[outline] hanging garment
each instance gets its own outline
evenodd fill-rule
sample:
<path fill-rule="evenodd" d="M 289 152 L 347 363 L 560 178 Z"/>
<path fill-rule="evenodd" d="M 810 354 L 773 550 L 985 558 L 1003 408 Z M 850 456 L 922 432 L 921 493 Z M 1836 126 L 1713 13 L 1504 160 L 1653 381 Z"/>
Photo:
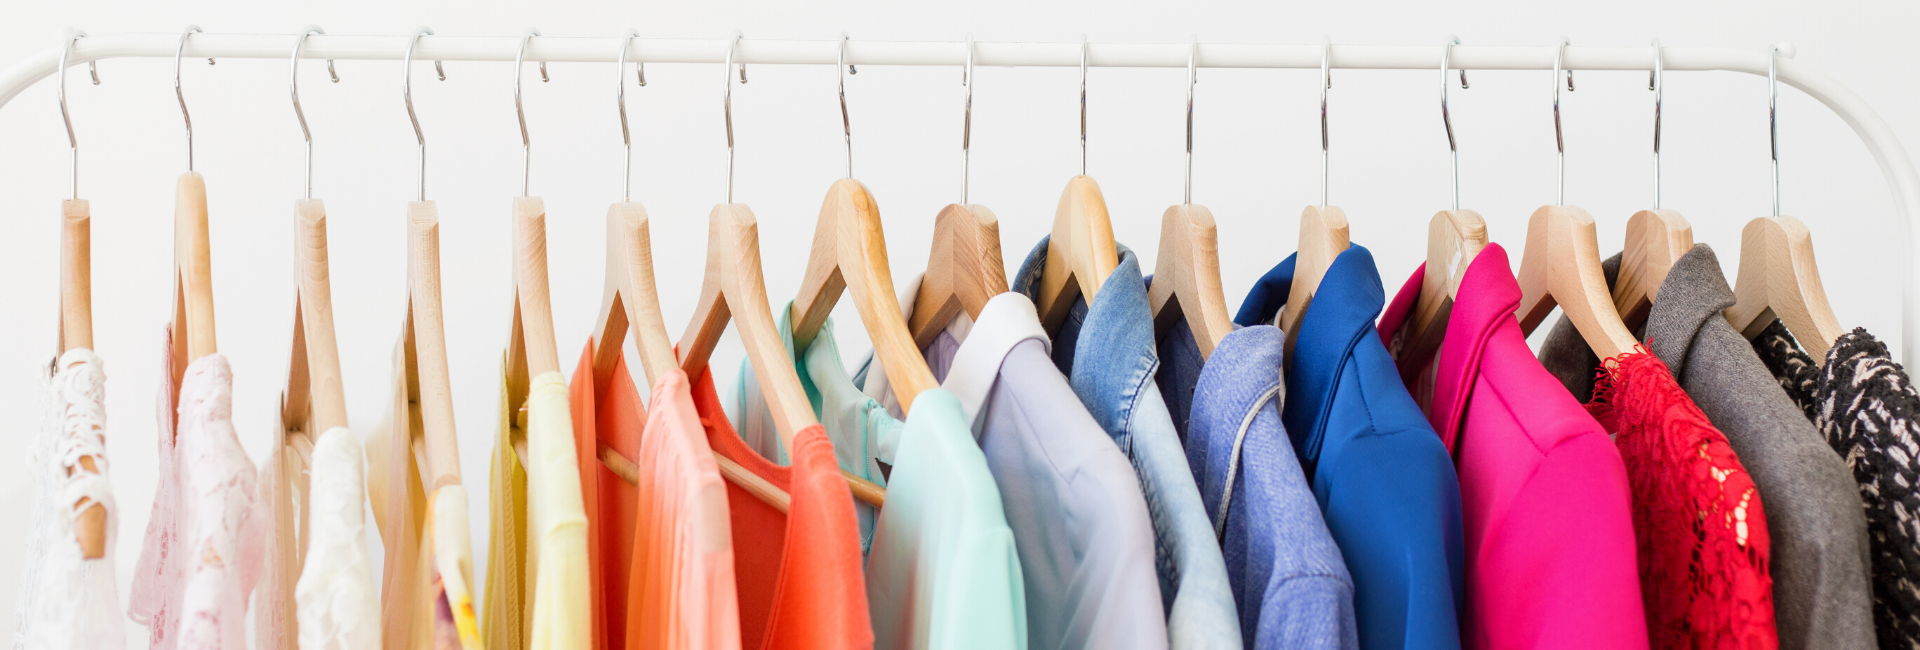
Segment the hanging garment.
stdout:
<path fill-rule="evenodd" d="M 117 548 L 118 508 L 111 489 L 105 446 L 104 370 L 100 359 L 89 349 L 77 348 L 64 352 L 56 362 L 50 384 L 50 403 L 42 426 L 31 447 L 32 510 L 16 608 L 12 647 L 21 650 L 63 650 L 71 648 L 114 650 L 124 647 L 124 630 L 120 621 L 113 551 Z M 76 538 L 75 521 L 84 509 L 75 504 L 97 505 L 105 509 L 105 557 L 87 560 Z M 84 458 L 92 461 L 91 471 L 81 462 Z"/>
<path fill-rule="evenodd" d="M 367 494 L 383 546 L 380 611 L 381 647 L 391 650 L 426 650 L 446 639 L 467 650 L 479 650 L 480 645 L 472 596 L 472 559 L 465 490 L 458 484 L 440 486 L 430 495 L 425 488 L 415 450 L 424 455 L 421 408 L 409 383 L 405 335 L 394 346 L 393 401 L 365 445 Z M 450 596 L 443 621 L 438 615 L 443 596 Z M 458 507 L 442 505 L 457 500 Z"/>
<path fill-rule="evenodd" d="M 590 599 L 588 534 L 565 380 L 558 371 L 533 377 L 527 402 L 528 512 L 532 524 L 528 534 L 533 581 L 530 647 L 536 650 L 560 649 L 573 650 L 592 647 L 593 628 Z"/>
<path fill-rule="evenodd" d="M 978 443 L 973 440 L 965 413 L 950 393 L 934 389 L 922 394 L 905 423 L 896 420 L 878 402 L 863 394 L 847 375 L 836 345 L 831 317 L 806 350 L 793 351 L 790 304 L 780 311 L 779 329 L 814 408 L 834 444 L 838 463 L 849 471 L 878 473 L 882 464 L 891 469 L 886 508 L 876 516 L 867 546 L 866 587 L 877 648 L 1025 648 L 1028 640 L 1024 588 L 1018 556 L 999 493 Z M 739 413 L 763 413 L 767 410 L 750 365 L 743 362 Z M 771 422 L 760 420 L 759 427 L 771 430 Z"/>
<path fill-rule="evenodd" d="M 1189 441 L 1191 413 L 1200 376 L 1207 358 L 1202 356 L 1190 325 L 1185 318 L 1179 318 L 1163 333 L 1159 334 L 1156 343 L 1156 351 L 1161 363 L 1155 374 L 1155 382 L 1162 394 L 1181 440 Z M 1154 277 L 1146 276 L 1146 283 L 1150 289 Z M 1192 462 L 1191 446 L 1188 460 Z"/>
<path fill-rule="evenodd" d="M 1866 524 L 1857 488 L 1844 463 L 1822 444 L 1818 433 L 1781 389 L 1747 342 L 1721 315 L 1735 300 L 1713 251 L 1705 245 L 1698 245 L 1674 262 L 1649 313 L 1644 338 L 1648 348 L 1668 366 L 1689 397 L 1726 437 L 1764 499 L 1771 544 L 1770 566 L 1779 637 L 1783 646 L 1798 648 L 1857 648 L 1874 646 Z M 1586 348 L 1572 328 L 1558 324 L 1542 346 L 1541 359 L 1551 367 L 1592 354 L 1567 352 Z M 1618 262 L 1608 261 L 1609 281 L 1617 276 Z"/>
<path fill-rule="evenodd" d="M 1167 648 L 1168 638 L 1156 572 L 1152 526 L 1138 480 L 1125 456 L 1087 412 L 1051 360 L 1047 338 L 1029 298 L 1010 291 L 993 297 L 983 307 L 977 324 L 962 311 L 921 351 L 942 387 L 959 399 L 994 479 L 1019 558 L 1025 594 L 1027 647 L 1065 650 Z M 892 405 L 897 402 L 870 352 L 856 380 L 880 403 Z M 910 316 L 921 282 L 913 280 L 899 300 Z"/>
<path fill-rule="evenodd" d="M 336 427 L 321 435 L 312 452 L 312 488 L 308 552 L 295 589 L 300 650 L 353 650 L 378 647 L 380 635 L 379 597 L 373 583 L 371 565 L 366 552 L 364 511 L 367 505 L 361 444 L 349 430 Z"/>
<path fill-rule="evenodd" d="M 1239 608 L 1242 633 L 1247 647 L 1265 650 L 1300 648 L 1350 649 L 1359 647 L 1353 580 L 1307 482 L 1281 418 L 1284 332 L 1268 324 L 1236 329 L 1222 339 L 1196 378 L 1186 442 L 1188 457 L 1225 553 L 1226 565 Z"/>
<path fill-rule="evenodd" d="M 588 553 L 594 650 L 623 649 L 626 643 L 627 583 L 630 575 L 639 495 L 636 487 L 616 475 L 599 459 L 599 444 L 604 444 L 626 458 L 636 460 L 642 426 L 648 417 L 622 357 L 617 362 L 608 387 L 595 386 L 592 364 L 592 344 L 590 340 L 568 388 L 576 456 L 579 466 L 582 500 L 588 523 Z M 598 398 L 602 390 L 615 393 L 605 400 Z"/>
<path fill-rule="evenodd" d="M 729 482 L 727 488 L 742 644 L 747 649 L 858 650 L 875 645 L 861 567 L 859 532 L 853 510 L 853 498 L 837 468 L 829 440 L 817 425 L 796 433 L 791 466 L 778 466 L 753 452 L 732 429 L 723 411 L 708 365 L 691 381 L 691 397 L 711 450 L 787 492 L 791 501 L 785 513 Z"/>
<path fill-rule="evenodd" d="M 532 550 L 529 546 L 529 494 L 528 475 L 512 445 L 513 438 L 528 439 L 525 433 L 526 423 L 509 410 L 510 387 L 506 379 L 506 355 L 502 354 L 501 431 L 496 439 L 490 475 L 490 507 L 488 564 L 483 601 L 483 638 L 491 650 L 524 650 L 529 647 L 533 596 Z M 516 437 L 515 430 L 523 432 Z"/>
<path fill-rule="evenodd" d="M 879 403 L 863 394 L 848 376 L 829 328 L 821 331 L 807 350 L 796 350 L 791 327 L 791 303 L 779 311 L 778 330 L 810 404 L 833 446 L 836 461 L 841 469 L 886 488 L 888 479 L 880 463 L 893 457 L 893 450 L 882 451 L 879 445 L 897 445 L 902 422 Z M 776 459 L 779 465 L 791 464 L 749 358 L 743 360 L 735 383 L 733 421 L 745 443 L 764 457 Z M 877 511 L 869 504 L 855 502 L 855 510 L 861 534 L 863 558 L 871 548 Z"/>
<path fill-rule="evenodd" d="M 173 417 L 171 383 L 163 380 L 160 401 L 160 484 L 130 596 L 129 616 L 149 628 L 150 648 L 157 650 L 237 649 L 246 647 L 245 620 L 248 601 L 259 578 L 271 523 L 258 500 L 257 471 L 241 446 L 231 423 L 232 374 L 226 359 L 212 353 L 189 364 L 181 382 L 177 420 Z M 169 328 L 162 368 L 171 373 L 173 348 Z"/>
<path fill-rule="evenodd" d="M 644 409 L 624 357 L 616 361 L 608 386 L 594 386 L 590 345 L 574 375 L 571 400 L 577 437 L 604 442 L 634 462 L 641 485 L 632 486 L 602 466 L 597 469 L 599 508 L 588 513 L 601 549 L 606 601 L 608 648 L 734 649 L 740 647 L 740 627 L 726 489 L 694 408 L 685 374 L 674 369 L 654 387 L 650 410 Z M 602 465 L 596 456 L 581 462 Z"/>
<path fill-rule="evenodd" d="M 1920 397 L 1903 367 L 1892 359 L 1885 345 L 1861 328 L 1841 336 L 1829 351 L 1824 366 L 1814 363 L 1776 319 L 1753 345 L 1791 397 L 1808 409 L 1827 442 L 1850 466 L 1864 506 L 1871 552 L 1875 630 L 1881 647 L 1911 647 L 1920 644 L 1920 523 L 1914 516 L 1920 505 L 1920 427 Z"/>
<path fill-rule="evenodd" d="M 1353 580 L 1360 643 L 1363 648 L 1459 648 L 1458 614 L 1465 605 L 1460 485 L 1448 452 L 1409 394 L 1373 325 L 1384 303 L 1384 291 L 1370 251 L 1356 244 L 1339 254 L 1328 267 L 1295 335 L 1294 354 L 1283 361 L 1288 395 L 1280 413 L 1295 452 Z M 1234 321 L 1242 327 L 1271 322 L 1290 292 L 1296 256 L 1290 256 L 1255 283 Z"/>
<path fill-rule="evenodd" d="M 1053 359 L 1089 412 L 1133 463 L 1154 522 L 1158 571 L 1172 649 L 1239 647 L 1242 636 L 1220 547 L 1212 531 L 1172 418 L 1157 387 L 1148 381 L 1160 364 L 1154 348 L 1152 317 L 1137 257 L 1127 247 L 1118 245 L 1119 263 L 1090 303 L 1078 297 L 1054 338 Z M 1025 259 L 1011 288 L 1036 300 L 1050 240 L 1044 237 Z"/>
<path fill-rule="evenodd" d="M 272 532 L 266 536 L 265 563 L 253 606 L 255 648 L 266 650 L 295 650 L 299 645 L 295 590 L 308 549 L 311 530 L 309 517 L 311 492 L 310 471 L 314 449 L 312 441 L 304 435 L 289 435 L 282 420 L 277 417 L 273 448 L 257 470 L 260 478 L 260 500 Z"/>
<path fill-rule="evenodd" d="M 1463 642 L 1467 648 L 1502 648 L 1529 645 L 1549 639 L 1573 640 L 1594 648 L 1646 648 L 1648 642 L 1636 555 L 1630 487 L 1620 452 L 1601 425 L 1544 370 L 1527 344 L 1514 315 L 1522 296 L 1503 247 L 1490 243 L 1466 268 L 1445 324 L 1447 333 L 1438 350 L 1425 359 L 1398 359 L 1423 368 L 1411 389 L 1455 460 L 1460 486 L 1467 565 L 1467 614 L 1462 620 Z M 1424 262 L 1415 269 L 1381 319 L 1378 331 L 1396 357 L 1409 332 L 1404 326 L 1421 291 L 1426 270 Z"/>
<path fill-rule="evenodd" d="M 1661 359 L 1641 349 L 1608 362 L 1589 408 L 1607 430 L 1614 432 L 1633 490 L 1633 510 L 1646 623 L 1653 648 L 1778 648 L 1774 619 L 1774 593 L 1770 576 L 1770 532 L 1763 499 L 1731 445 L 1680 388 Z"/>

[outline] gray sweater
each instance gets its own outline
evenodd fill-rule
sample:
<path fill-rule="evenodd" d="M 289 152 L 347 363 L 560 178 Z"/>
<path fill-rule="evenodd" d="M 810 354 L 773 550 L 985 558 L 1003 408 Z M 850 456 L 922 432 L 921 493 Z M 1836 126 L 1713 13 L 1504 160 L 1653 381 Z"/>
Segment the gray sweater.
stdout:
<path fill-rule="evenodd" d="M 1774 380 L 1746 339 L 1721 316 L 1735 298 L 1710 247 L 1700 244 L 1677 261 L 1662 284 L 1641 339 L 1671 369 L 1687 394 L 1726 436 L 1760 492 L 1771 539 L 1771 569 L 1777 626 L 1781 648 L 1875 648 L 1866 525 L 1857 487 L 1847 467 Z M 1543 363 L 1583 400 L 1590 398 L 1597 361 L 1571 324 L 1563 318 L 1549 334 L 1539 353 Z M 1617 277 L 1618 255 L 1605 264 L 1610 285 Z"/>

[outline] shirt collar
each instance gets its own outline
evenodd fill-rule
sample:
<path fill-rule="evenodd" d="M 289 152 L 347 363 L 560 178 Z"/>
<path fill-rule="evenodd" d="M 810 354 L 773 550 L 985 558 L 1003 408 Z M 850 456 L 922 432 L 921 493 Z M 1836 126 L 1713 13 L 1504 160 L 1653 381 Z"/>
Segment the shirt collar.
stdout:
<path fill-rule="evenodd" d="M 1676 260 L 1661 284 L 1659 293 L 1649 313 L 1643 339 L 1652 352 L 1662 360 L 1677 377 L 1684 372 L 1697 332 L 1712 318 L 1720 317 L 1724 310 L 1734 304 L 1735 297 L 1725 278 L 1716 255 L 1707 244 L 1696 244 L 1691 250 Z"/>
<path fill-rule="evenodd" d="M 1425 415 L 1451 453 L 1463 423 L 1463 414 L 1480 369 L 1482 356 L 1490 339 L 1499 326 L 1512 320 L 1521 298 L 1521 292 L 1512 274 L 1508 256 L 1499 244 L 1489 244 L 1468 265 L 1446 323 L 1445 336 L 1434 358 L 1426 361 L 1437 364 L 1431 404 Z M 1381 319 L 1379 330 L 1383 342 L 1388 341 L 1402 328 L 1422 287 L 1425 265 L 1421 264 L 1414 272 Z"/>
<path fill-rule="evenodd" d="M 1294 354 L 1283 360 L 1290 397 L 1284 407 L 1290 429 L 1303 422 L 1321 423 L 1353 346 L 1363 333 L 1373 331 L 1375 319 L 1384 304 L 1384 289 L 1370 251 L 1356 243 L 1338 255 L 1330 264 L 1295 334 Z M 1251 323 L 1268 322 L 1288 298 L 1296 257 L 1291 255 L 1260 280 L 1244 302 L 1239 313 Z M 1301 450 L 1303 458 L 1317 458 L 1318 425 L 1295 433 L 1306 438 L 1307 446 Z"/>
<path fill-rule="evenodd" d="M 968 337 L 960 344 L 941 387 L 956 395 L 968 420 L 977 432 L 981 409 L 998 376 L 1004 359 L 1017 344 L 1030 339 L 1040 340 L 1045 345 L 1051 345 L 1032 304 L 1024 294 L 1009 292 L 994 296 L 983 307 L 979 318 L 974 321 Z"/>
<path fill-rule="evenodd" d="M 1137 257 L 1129 248 L 1116 242 L 1119 262 L 1090 303 L 1079 297 L 1071 310 L 1085 315 L 1071 350 L 1064 351 L 1070 361 L 1069 382 L 1098 423 L 1110 433 L 1127 432 L 1134 398 L 1148 385 L 1159 362 L 1155 348 L 1153 323 L 1146 286 Z M 1051 236 L 1043 237 L 1024 261 L 1014 283 L 1014 290 L 1027 296 L 1030 301 L 1037 300 Z M 1055 349 L 1056 360 L 1064 352 Z"/>

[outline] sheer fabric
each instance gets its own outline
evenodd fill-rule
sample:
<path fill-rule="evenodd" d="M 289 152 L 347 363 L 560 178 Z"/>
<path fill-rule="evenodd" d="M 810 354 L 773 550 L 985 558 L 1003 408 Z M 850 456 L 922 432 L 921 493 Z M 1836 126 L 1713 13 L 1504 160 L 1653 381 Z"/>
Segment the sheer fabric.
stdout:
<path fill-rule="evenodd" d="M 312 452 L 312 487 L 308 552 L 295 589 L 299 647 L 303 650 L 353 650 L 376 647 L 379 641 L 379 603 L 365 546 L 365 512 L 366 497 L 361 444 L 347 428 L 333 428 L 323 434 Z"/>
<path fill-rule="evenodd" d="M 1662 361 L 1641 348 L 1611 360 L 1598 378 L 1590 410 L 1605 428 L 1614 433 L 1632 490 L 1633 519 L 1648 632 L 1653 648 L 1735 648 L 1746 650 L 1777 647 L 1769 569 L 1770 543 L 1760 495 L 1725 437 L 1687 397 Z"/>
<path fill-rule="evenodd" d="M 43 426 L 32 447 L 31 467 L 33 488 L 31 518 L 15 619 L 13 648 L 30 650 L 77 648 L 115 650 L 124 646 L 124 632 L 119 620 L 113 553 L 116 546 L 118 510 L 108 480 L 109 467 L 105 453 L 104 375 L 99 358 L 90 350 L 77 348 L 60 355 L 50 387 L 51 399 Z M 106 510 L 105 558 L 86 560 L 75 536 L 74 520 L 85 508 L 75 504 L 98 504 Z M 82 459 L 92 459 L 92 471 L 81 464 Z"/>
<path fill-rule="evenodd" d="M 266 549 L 261 580 L 255 594 L 252 616 L 254 620 L 255 648 L 259 650 L 295 650 L 300 646 L 295 599 L 295 587 L 306 559 L 311 528 L 307 515 L 311 493 L 310 471 L 314 451 L 311 440 L 305 435 L 291 435 L 283 422 L 275 437 L 274 448 L 259 468 L 261 506 L 273 533 L 265 538 Z"/>
<path fill-rule="evenodd" d="M 170 386 L 164 381 L 161 398 L 160 455 L 161 482 L 130 598 L 130 616 L 150 629 L 150 647 L 156 649 L 244 649 L 247 602 L 260 577 L 269 517 L 258 501 L 257 472 L 241 445 L 231 422 L 232 374 L 227 360 L 215 353 L 190 363 L 181 382 L 177 426 L 169 411 Z M 170 372 L 171 341 L 165 361 Z"/>

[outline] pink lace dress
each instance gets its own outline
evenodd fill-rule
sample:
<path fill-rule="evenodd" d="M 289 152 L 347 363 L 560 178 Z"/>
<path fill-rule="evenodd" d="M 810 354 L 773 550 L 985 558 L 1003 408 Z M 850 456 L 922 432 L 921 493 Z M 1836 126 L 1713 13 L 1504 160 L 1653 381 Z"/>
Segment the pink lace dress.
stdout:
<path fill-rule="evenodd" d="M 231 422 L 232 374 L 227 360 L 215 353 L 192 362 L 181 383 L 177 423 L 172 416 L 170 387 L 163 381 L 159 441 L 160 482 L 130 594 L 129 617 L 149 628 L 150 648 L 158 650 L 234 650 L 246 647 L 246 616 L 248 600 L 260 576 L 269 526 L 267 514 L 259 503 L 256 469 L 240 444 Z"/>
<path fill-rule="evenodd" d="M 1632 511 L 1648 631 L 1653 648 L 1720 648 L 1754 650 L 1778 647 L 1769 570 L 1770 543 L 1759 493 L 1728 442 L 1676 383 L 1669 368 L 1654 355 L 1640 349 L 1610 360 L 1597 381 L 1589 411 L 1615 437 L 1631 485 Z"/>

